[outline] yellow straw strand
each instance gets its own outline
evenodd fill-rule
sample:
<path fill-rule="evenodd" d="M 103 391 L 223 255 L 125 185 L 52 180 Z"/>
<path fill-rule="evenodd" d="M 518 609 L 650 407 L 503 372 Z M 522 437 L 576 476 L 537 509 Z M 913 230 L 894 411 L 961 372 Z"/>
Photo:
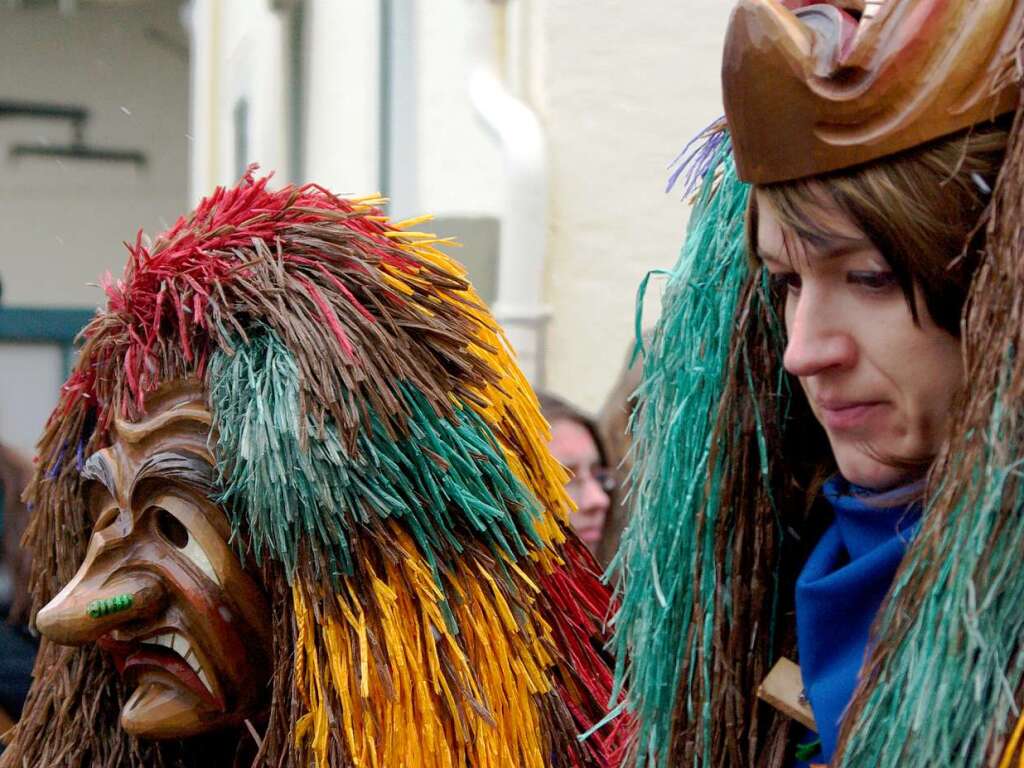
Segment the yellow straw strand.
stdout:
<path fill-rule="evenodd" d="M 999 768 L 1012 768 L 1014 757 L 1021 745 L 1022 740 L 1024 740 L 1024 714 L 1018 720 L 1010 740 L 1006 748 L 999 764 Z M 1021 750 L 1017 760 L 1017 764 L 1018 768 L 1024 768 L 1024 750 Z"/>
<path fill-rule="evenodd" d="M 333 740 L 342 740 L 354 766 L 369 768 L 416 766 L 420 768 L 454 768 L 458 766 L 543 768 L 546 763 L 544 727 L 537 697 L 552 692 L 549 674 L 554 656 L 550 629 L 530 606 L 538 588 L 518 566 L 508 569 L 515 588 L 496 578 L 487 565 L 469 553 L 452 563 L 444 581 L 459 634 L 452 633 L 443 608 L 444 595 L 411 536 L 393 521 L 388 528 L 402 556 L 365 564 L 364 580 L 372 589 L 360 591 L 354 578 L 346 580 L 328 604 L 313 612 L 301 587 L 292 590 L 297 626 L 296 681 L 305 709 L 295 735 L 297 745 L 310 750 L 312 766 L 326 768 Z M 376 663 L 372 645 L 380 645 Z"/>

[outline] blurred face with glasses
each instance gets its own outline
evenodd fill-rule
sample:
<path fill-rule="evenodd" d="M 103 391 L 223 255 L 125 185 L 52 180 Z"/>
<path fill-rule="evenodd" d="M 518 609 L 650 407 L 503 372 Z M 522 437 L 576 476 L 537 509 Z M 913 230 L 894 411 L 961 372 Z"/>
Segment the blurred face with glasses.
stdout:
<path fill-rule="evenodd" d="M 571 525 L 588 548 L 594 553 L 601 539 L 610 505 L 610 493 L 614 490 L 615 482 L 610 470 L 604 466 L 599 449 L 588 429 L 576 420 L 558 419 L 551 424 L 552 437 L 549 447 L 554 457 L 568 469 L 570 478 L 565 487 L 577 508 L 570 516 Z"/>

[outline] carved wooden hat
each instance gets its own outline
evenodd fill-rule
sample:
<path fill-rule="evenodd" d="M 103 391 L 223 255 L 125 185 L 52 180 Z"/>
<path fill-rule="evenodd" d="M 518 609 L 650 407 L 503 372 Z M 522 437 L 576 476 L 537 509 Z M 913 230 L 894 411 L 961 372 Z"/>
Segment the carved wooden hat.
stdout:
<path fill-rule="evenodd" d="M 845 168 L 905 150 L 1016 109 L 1019 97 L 1015 56 L 1024 21 L 1024 3 L 1017 0 L 889 0 L 881 2 L 838 0 L 814 4 L 800 0 L 738 0 L 727 31 L 722 72 L 724 100 L 740 178 L 758 184 L 790 180 Z"/>

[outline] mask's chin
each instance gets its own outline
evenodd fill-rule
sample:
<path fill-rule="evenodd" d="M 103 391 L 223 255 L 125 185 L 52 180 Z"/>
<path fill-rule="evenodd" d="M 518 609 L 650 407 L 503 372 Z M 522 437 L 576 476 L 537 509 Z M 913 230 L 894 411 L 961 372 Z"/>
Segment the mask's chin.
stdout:
<path fill-rule="evenodd" d="M 223 713 L 211 711 L 208 705 L 198 696 L 184 687 L 168 680 L 166 675 L 153 672 L 145 672 L 139 675 L 137 686 L 121 710 L 121 725 L 125 731 L 137 737 L 148 739 L 161 739 L 189 737 L 215 729 L 222 724 Z"/>

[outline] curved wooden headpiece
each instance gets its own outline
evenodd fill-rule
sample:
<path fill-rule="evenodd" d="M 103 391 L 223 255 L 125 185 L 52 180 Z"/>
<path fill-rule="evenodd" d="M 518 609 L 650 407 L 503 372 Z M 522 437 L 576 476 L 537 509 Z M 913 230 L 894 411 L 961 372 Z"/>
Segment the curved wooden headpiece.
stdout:
<path fill-rule="evenodd" d="M 744 181 L 760 184 L 791 180 L 846 168 L 901 151 L 1014 110 L 1020 98 L 1015 54 L 1024 34 L 1024 0 L 880 0 L 833 0 L 814 4 L 798 0 L 738 0 L 727 32 L 722 71 L 724 101 L 739 174 Z"/>

